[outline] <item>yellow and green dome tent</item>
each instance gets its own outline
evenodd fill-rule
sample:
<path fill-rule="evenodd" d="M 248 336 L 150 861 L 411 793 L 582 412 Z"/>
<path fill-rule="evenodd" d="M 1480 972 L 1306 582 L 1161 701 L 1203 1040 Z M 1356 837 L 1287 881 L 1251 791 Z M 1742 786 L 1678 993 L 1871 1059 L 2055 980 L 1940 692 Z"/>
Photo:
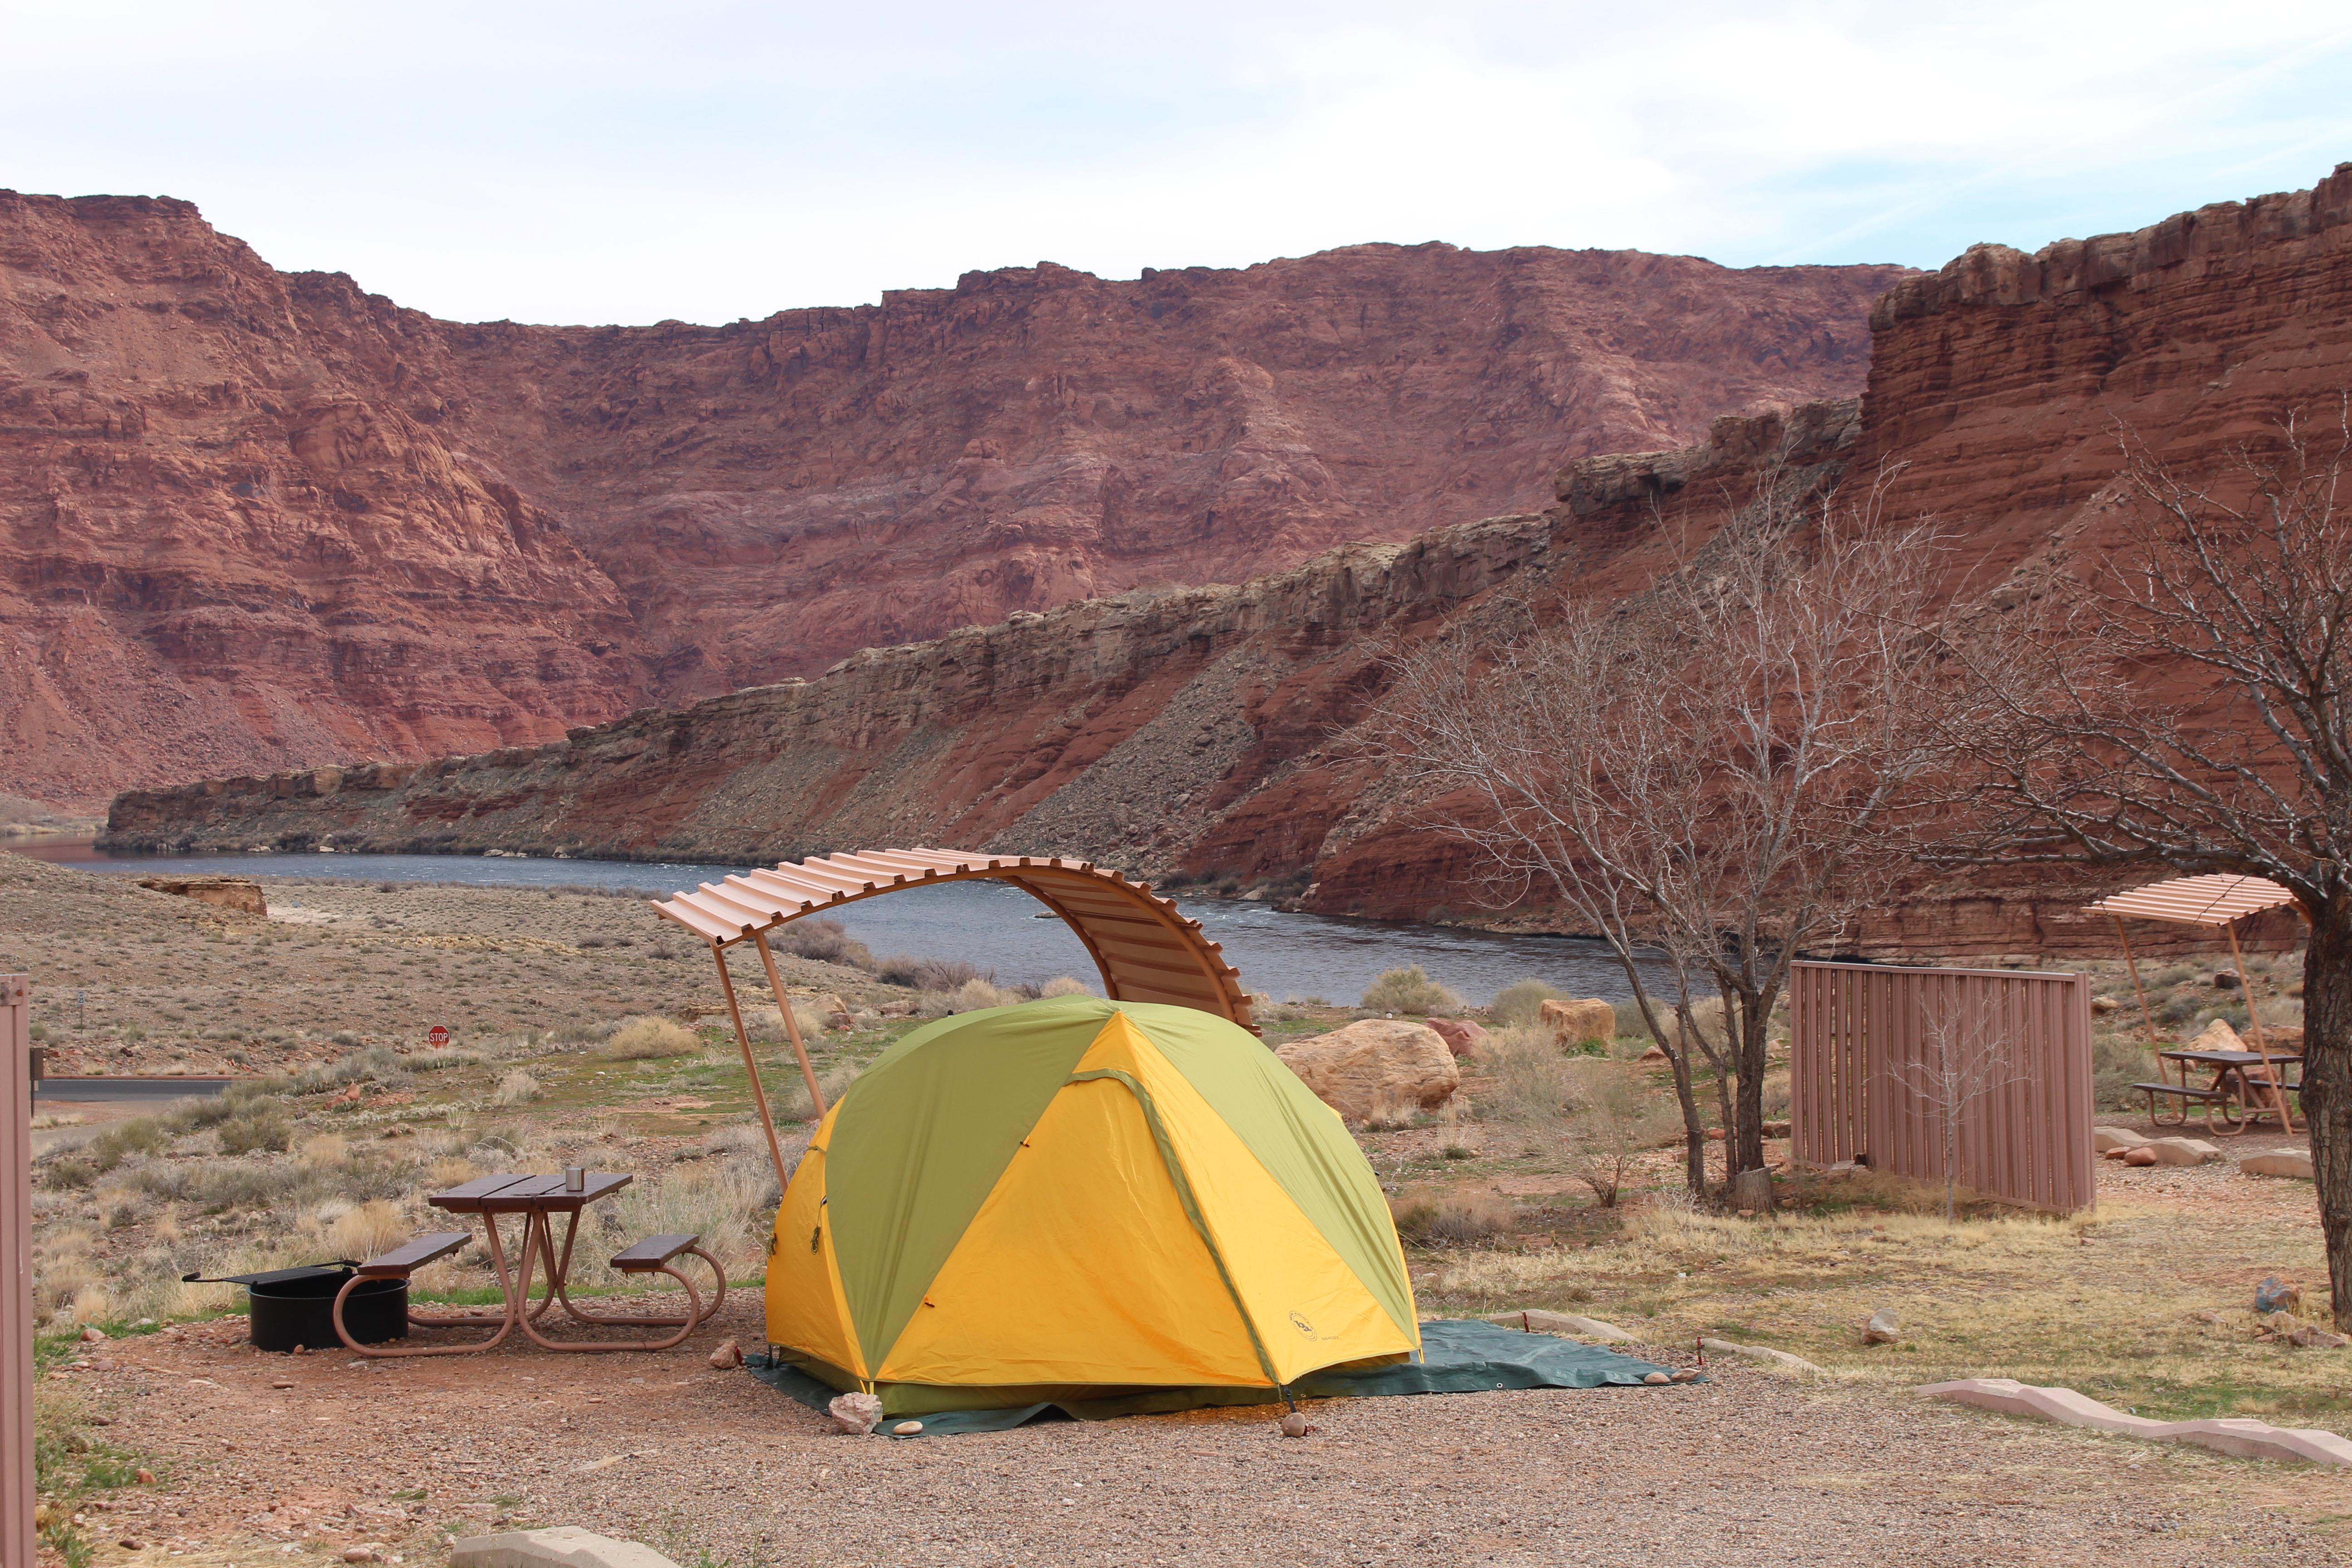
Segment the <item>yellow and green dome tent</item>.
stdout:
<path fill-rule="evenodd" d="M 878 1058 L 822 1120 L 779 1207 L 766 1289 L 767 1336 L 783 1361 L 835 1388 L 874 1391 L 892 1416 L 1176 1390 L 1283 1389 L 1321 1368 L 1404 1361 L 1422 1342 L 1401 1247 L 1378 1181 L 1340 1121 L 1252 1035 L 1223 1018 L 1186 1007 L 1072 996 L 953 1016 L 915 1030 Z"/>

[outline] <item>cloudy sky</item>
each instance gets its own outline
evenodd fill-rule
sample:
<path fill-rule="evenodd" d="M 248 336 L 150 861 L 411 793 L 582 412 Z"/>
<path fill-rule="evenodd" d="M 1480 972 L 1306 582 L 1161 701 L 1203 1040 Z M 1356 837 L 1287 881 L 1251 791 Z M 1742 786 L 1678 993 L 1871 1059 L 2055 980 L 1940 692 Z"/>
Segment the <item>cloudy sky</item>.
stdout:
<path fill-rule="evenodd" d="M 0 0 L 0 186 L 53 194 L 131 193 L 183 196 L 280 268 L 345 270 L 369 289 L 448 318 L 571 321 L 726 321 L 797 306 L 873 301 L 884 289 L 950 286 L 961 271 L 1048 259 L 1118 278 L 1148 266 L 1238 265 L 1366 240 L 1652 248 L 1739 264 L 1884 260 L 1934 267 L 1979 239 L 2021 246 L 2139 226 L 2195 205 L 2306 185 L 2352 154 L 2352 10 L 2319 3 L 1623 5 L 1188 0 L 1181 5 L 594 4 L 270 5 L 118 0 L 102 9 Z"/>

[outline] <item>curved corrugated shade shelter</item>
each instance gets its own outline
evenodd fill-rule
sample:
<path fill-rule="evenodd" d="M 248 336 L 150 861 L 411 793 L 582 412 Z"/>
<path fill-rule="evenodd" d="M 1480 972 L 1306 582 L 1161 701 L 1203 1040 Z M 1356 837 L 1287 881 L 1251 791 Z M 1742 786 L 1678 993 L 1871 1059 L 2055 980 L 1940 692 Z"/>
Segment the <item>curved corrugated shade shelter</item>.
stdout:
<path fill-rule="evenodd" d="M 2295 895 L 2281 884 L 2264 878 L 2233 874 L 2210 874 L 2166 880 L 2117 893 L 2084 907 L 2116 917 L 2137 918 L 2223 928 L 2244 917 L 2296 902 Z"/>
<path fill-rule="evenodd" d="M 906 888 L 961 880 L 999 880 L 1019 887 L 1066 923 L 1089 951 L 1110 1000 L 1172 1004 L 1207 1012 L 1255 1031 L 1249 997 L 1216 942 L 1203 939 L 1200 923 L 1181 914 L 1171 900 L 1154 895 L 1149 886 L 1087 861 L 1052 858 L 987 856 L 925 847 L 835 854 L 742 873 L 653 904 L 656 910 L 719 948 L 764 933 L 791 921 Z"/>
<path fill-rule="evenodd" d="M 2291 889 L 2269 879 L 2240 874 L 2208 874 L 2165 880 L 2111 895 L 2084 907 L 2110 915 L 2124 951 L 2142 1012 L 2147 1039 L 2151 1049 L 2161 1049 L 2159 1037 L 2123 922 L 2126 917 L 2221 929 L 2227 937 L 2238 975 L 2247 974 L 2235 928 L 2238 920 L 2290 904 L 2307 921 L 2307 913 Z M 2266 1078 L 2276 1084 L 2270 1049 L 2249 983 L 2242 987 L 2250 1026 Z M 2284 1128 L 2294 1128 L 2284 1091 L 2274 1087 L 2270 1093 Z"/>

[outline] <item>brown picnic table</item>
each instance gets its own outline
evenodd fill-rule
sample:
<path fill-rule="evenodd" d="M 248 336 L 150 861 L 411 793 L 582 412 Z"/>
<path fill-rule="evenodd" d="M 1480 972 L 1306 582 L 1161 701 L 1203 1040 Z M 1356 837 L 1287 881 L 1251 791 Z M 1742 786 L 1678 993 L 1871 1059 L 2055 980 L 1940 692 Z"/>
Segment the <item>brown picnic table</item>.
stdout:
<path fill-rule="evenodd" d="M 394 1347 L 360 1345 L 341 1331 L 341 1302 L 362 1279 L 406 1278 L 415 1269 L 459 1249 L 475 1238 L 470 1229 L 426 1235 L 359 1266 L 336 1300 L 336 1324 L 347 1345 L 365 1355 L 390 1356 L 470 1353 L 491 1349 L 515 1330 L 548 1350 L 591 1352 L 668 1349 L 679 1343 L 719 1309 L 727 1293 L 724 1269 L 693 1235 L 656 1236 L 639 1241 L 609 1260 L 615 1269 L 631 1275 L 665 1274 L 677 1280 L 688 1298 L 685 1316 L 600 1314 L 583 1311 L 568 1299 L 569 1277 L 582 1212 L 631 1184 L 628 1173 L 587 1171 L 575 1189 L 563 1174 L 500 1173 L 484 1176 L 428 1197 L 428 1204 L 457 1215 L 480 1217 L 504 1302 L 499 1313 L 408 1314 L 411 1326 L 428 1328 L 495 1328 L 489 1337 L 471 1343 Z M 572 1321 L 588 1327 L 632 1326 L 675 1330 L 660 1340 L 557 1340 L 540 1331 L 542 1319 L 559 1304 Z M 706 1307 L 693 1281 L 675 1266 L 687 1254 L 703 1258 L 717 1279 L 716 1292 Z M 519 1245 L 510 1263 L 499 1221 L 512 1215 L 523 1219 Z M 566 1221 L 561 1248 L 554 1243 L 552 1219 L 559 1215 Z M 537 1302 L 530 1300 L 534 1273 L 544 1269 Z"/>
<path fill-rule="evenodd" d="M 2273 1049 L 2266 1053 L 2242 1050 L 2180 1048 L 2159 1050 L 2159 1082 L 2135 1085 L 2147 1094 L 2151 1121 L 2158 1125 L 2186 1125 L 2192 1104 L 2201 1108 L 2208 1131 L 2221 1136 L 2241 1135 L 2269 1116 L 2278 1115 L 2290 1131 L 2294 1126 L 2284 1095 L 2300 1093 L 2300 1083 L 2284 1081 L 2286 1068 L 2302 1064 L 2302 1052 L 2292 1048 Z M 2210 1068 L 2211 1082 L 2202 1086 L 2189 1082 L 2192 1070 Z M 2181 1077 L 2177 1084 L 2163 1077 L 2163 1062 L 2175 1063 Z M 2159 1107 L 2159 1095 L 2179 1106 L 2168 1116 Z M 2215 1126 L 2214 1116 L 2218 1110 L 2224 1125 Z"/>

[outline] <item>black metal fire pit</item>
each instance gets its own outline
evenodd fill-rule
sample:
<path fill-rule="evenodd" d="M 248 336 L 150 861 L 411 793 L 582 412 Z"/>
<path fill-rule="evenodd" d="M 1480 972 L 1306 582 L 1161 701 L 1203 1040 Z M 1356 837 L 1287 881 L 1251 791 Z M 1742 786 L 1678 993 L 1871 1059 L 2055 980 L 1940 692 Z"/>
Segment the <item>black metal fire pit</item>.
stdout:
<path fill-rule="evenodd" d="M 205 1279 L 195 1275 L 184 1277 L 185 1282 L 243 1283 L 248 1291 L 251 1342 L 260 1351 L 284 1352 L 300 1346 L 318 1351 L 341 1347 L 332 1319 L 333 1299 L 353 1274 L 355 1265 L 346 1261 Z M 407 1335 L 407 1281 L 397 1278 L 365 1279 L 355 1286 L 343 1304 L 344 1326 L 358 1343 L 377 1343 Z"/>

